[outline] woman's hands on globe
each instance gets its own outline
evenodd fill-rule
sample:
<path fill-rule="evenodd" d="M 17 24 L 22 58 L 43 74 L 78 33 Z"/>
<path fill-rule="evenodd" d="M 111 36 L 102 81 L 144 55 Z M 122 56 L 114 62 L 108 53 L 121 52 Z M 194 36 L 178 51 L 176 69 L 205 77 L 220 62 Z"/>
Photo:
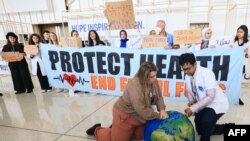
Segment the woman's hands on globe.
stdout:
<path fill-rule="evenodd" d="M 165 110 L 161 110 L 160 113 L 160 119 L 165 119 L 169 117 L 166 111 Z"/>

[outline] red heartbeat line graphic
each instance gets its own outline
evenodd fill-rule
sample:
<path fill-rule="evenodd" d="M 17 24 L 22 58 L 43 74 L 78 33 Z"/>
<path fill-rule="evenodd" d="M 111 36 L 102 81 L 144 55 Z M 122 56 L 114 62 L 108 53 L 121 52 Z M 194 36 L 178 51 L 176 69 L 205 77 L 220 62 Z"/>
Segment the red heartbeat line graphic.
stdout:
<path fill-rule="evenodd" d="M 71 75 L 65 74 L 62 76 L 60 73 L 59 77 L 55 77 L 52 79 L 57 79 L 61 81 L 63 84 L 65 79 L 72 87 L 76 84 L 74 83 L 78 82 L 80 84 L 84 85 L 84 83 L 89 83 L 89 81 L 85 81 L 85 79 L 83 78 L 81 78 L 81 75 L 77 80 L 76 75 L 72 74 Z"/>

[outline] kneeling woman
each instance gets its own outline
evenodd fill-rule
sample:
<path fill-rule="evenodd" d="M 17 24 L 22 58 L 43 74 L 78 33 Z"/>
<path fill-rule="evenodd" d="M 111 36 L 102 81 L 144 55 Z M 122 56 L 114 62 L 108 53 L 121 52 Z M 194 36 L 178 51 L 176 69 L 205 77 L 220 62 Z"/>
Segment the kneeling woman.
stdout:
<path fill-rule="evenodd" d="M 154 64 L 150 62 L 146 62 L 141 65 L 135 77 L 130 80 L 126 87 L 124 93 L 113 106 L 113 119 L 111 128 L 103 128 L 100 123 L 95 125 L 85 132 L 89 135 L 94 135 L 98 141 L 128 141 L 132 139 L 143 139 L 144 133 L 144 125 L 147 120 L 158 119 L 164 119 L 168 117 L 167 113 L 165 111 L 165 106 L 161 92 L 156 78 L 157 72 L 157 68 Z"/>

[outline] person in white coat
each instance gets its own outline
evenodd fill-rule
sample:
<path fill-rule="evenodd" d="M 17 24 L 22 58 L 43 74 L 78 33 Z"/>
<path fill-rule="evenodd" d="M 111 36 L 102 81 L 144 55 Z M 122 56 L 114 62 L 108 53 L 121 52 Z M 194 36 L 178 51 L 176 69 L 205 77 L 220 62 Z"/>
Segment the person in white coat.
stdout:
<path fill-rule="evenodd" d="M 112 47 L 128 48 L 139 48 L 141 47 L 141 43 L 142 37 L 139 29 L 137 29 L 137 37 L 134 39 L 129 39 L 126 31 L 125 30 L 121 30 L 120 33 L 120 39 L 115 39 L 111 37 L 109 29 L 106 33 L 106 37 L 107 39 L 110 43 Z M 136 23 L 135 25 L 135 29 L 137 27 Z M 112 24 L 109 24 L 109 28 L 111 25 Z"/>
<path fill-rule="evenodd" d="M 41 58 L 40 54 L 34 55 L 35 54 L 31 54 L 27 55 L 31 58 L 32 74 L 34 75 L 37 75 L 39 82 L 40 82 L 41 90 L 42 93 L 49 92 L 53 89 L 52 88 L 49 83 L 48 80 L 44 66 L 43 62 Z M 36 45 L 39 49 L 39 44 L 41 41 L 41 37 L 39 35 L 34 33 L 34 34 L 31 35 L 28 42 L 29 45 Z"/>
<path fill-rule="evenodd" d="M 182 69 L 186 75 L 185 78 L 186 83 L 188 92 L 188 101 L 189 99 L 188 107 L 184 110 L 185 114 L 189 117 L 194 114 L 195 116 L 194 120 L 196 129 L 198 133 L 201 136 L 200 141 L 210 141 L 210 135 L 219 135 L 224 133 L 223 129 L 225 125 L 221 124 L 216 124 L 217 122 L 224 113 L 226 113 L 229 107 L 229 102 L 226 94 L 224 94 L 222 90 L 219 86 L 216 80 L 213 72 L 209 69 L 198 65 L 195 58 L 194 54 L 190 53 L 185 53 L 179 56 L 179 63 Z"/>

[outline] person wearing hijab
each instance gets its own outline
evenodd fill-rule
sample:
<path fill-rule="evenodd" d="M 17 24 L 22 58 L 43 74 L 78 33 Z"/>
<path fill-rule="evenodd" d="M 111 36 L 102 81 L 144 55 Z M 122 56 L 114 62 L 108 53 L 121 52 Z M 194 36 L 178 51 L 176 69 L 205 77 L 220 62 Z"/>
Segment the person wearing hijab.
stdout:
<path fill-rule="evenodd" d="M 115 40 L 115 39 L 111 37 L 109 29 L 106 33 L 106 37 L 109 42 L 110 42 L 112 47 L 128 48 L 140 48 L 141 45 L 140 44 L 142 39 L 141 34 L 138 28 L 137 31 L 137 37 L 134 39 L 129 39 L 127 35 L 127 32 L 125 30 L 121 30 L 120 33 L 120 38 L 119 40 Z M 109 28 L 111 25 L 112 24 L 109 24 Z M 135 25 L 135 29 L 137 26 L 138 25 Z"/>
<path fill-rule="evenodd" d="M 127 43 L 129 40 L 127 37 L 127 32 L 125 30 L 121 30 L 120 33 L 120 39 L 121 37 L 120 44 L 121 49 L 122 48 L 126 48 L 127 47 Z"/>
<path fill-rule="evenodd" d="M 216 43 L 215 40 L 211 38 L 212 36 L 212 29 L 210 28 L 204 28 L 202 31 L 202 40 L 201 44 L 194 44 L 190 46 L 190 45 L 189 43 L 189 47 L 188 47 L 190 51 L 199 50 L 201 50 L 209 48 L 215 48 L 216 46 L 215 47 Z"/>
<path fill-rule="evenodd" d="M 200 50 L 208 48 L 214 48 L 215 46 L 215 40 L 211 39 L 212 33 L 212 32 L 211 28 L 204 28 L 202 31 L 202 42 L 200 46 Z"/>
<path fill-rule="evenodd" d="M 12 79 L 14 86 L 14 90 L 17 92 L 14 94 L 19 94 L 27 92 L 27 93 L 31 93 L 32 92 L 34 87 L 32 81 L 26 60 L 23 55 L 23 57 L 20 61 L 10 62 L 8 64 L 11 73 Z M 18 38 L 16 34 L 12 32 L 8 32 L 6 36 L 7 42 L 7 44 L 3 46 L 2 52 L 17 52 L 24 53 L 24 46 L 18 42 Z"/>

